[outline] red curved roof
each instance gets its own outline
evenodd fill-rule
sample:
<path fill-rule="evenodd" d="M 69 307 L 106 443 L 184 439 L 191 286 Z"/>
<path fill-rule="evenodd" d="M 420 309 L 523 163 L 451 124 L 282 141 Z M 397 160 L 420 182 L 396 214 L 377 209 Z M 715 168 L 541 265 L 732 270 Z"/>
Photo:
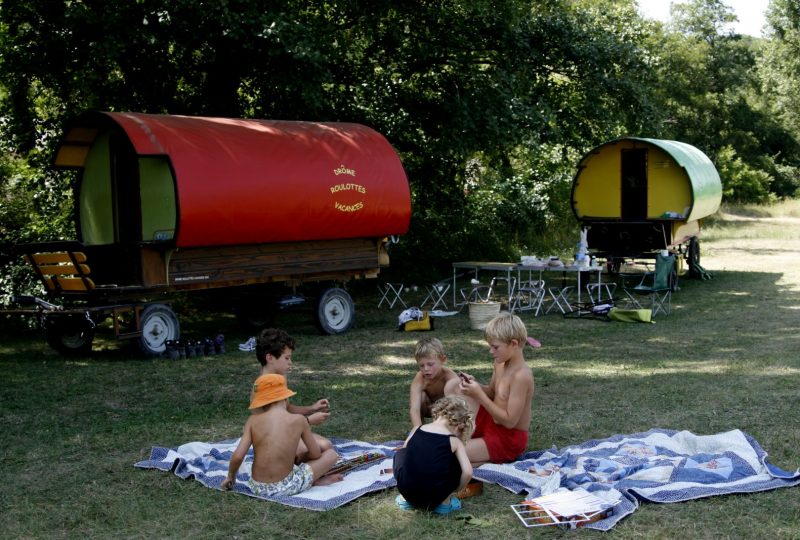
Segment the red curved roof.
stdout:
<path fill-rule="evenodd" d="M 377 132 L 360 124 L 255 120 L 124 113 L 103 113 L 123 129 L 138 155 L 167 155 L 175 173 L 179 217 L 176 239 L 177 246 L 201 246 L 318 240 L 363 237 L 380 237 L 407 232 L 410 219 L 410 196 L 407 178 L 399 158 L 387 140 Z"/>

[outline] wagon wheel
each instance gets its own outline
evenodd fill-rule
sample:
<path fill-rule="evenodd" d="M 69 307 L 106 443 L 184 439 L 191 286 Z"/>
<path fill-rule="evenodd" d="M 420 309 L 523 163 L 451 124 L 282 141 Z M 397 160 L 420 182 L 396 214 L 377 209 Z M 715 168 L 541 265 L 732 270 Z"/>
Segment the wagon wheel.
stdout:
<path fill-rule="evenodd" d="M 147 356 L 158 357 L 166 350 L 166 340 L 177 340 L 180 336 L 180 328 L 178 320 L 171 308 L 163 304 L 154 303 L 146 305 L 142 311 L 140 317 L 141 336 L 138 342 L 140 350 Z"/>
<path fill-rule="evenodd" d="M 696 279 L 700 274 L 700 254 L 699 239 L 696 237 L 691 237 L 688 248 L 687 257 L 689 276 Z"/>
<path fill-rule="evenodd" d="M 338 334 L 346 332 L 352 327 L 355 315 L 355 310 L 353 301 L 349 294 L 342 288 L 328 288 L 318 298 L 315 313 L 315 320 L 317 325 L 322 332 L 326 334 Z"/>
<path fill-rule="evenodd" d="M 607 270 L 608 273 L 614 275 L 619 274 L 621 266 L 623 259 L 618 257 L 609 257 L 606 262 Z"/>
<path fill-rule="evenodd" d="M 64 356 L 81 356 L 88 355 L 91 351 L 94 334 L 94 323 L 86 317 L 78 316 L 56 316 L 47 318 L 45 329 L 46 340 L 52 348 Z"/>

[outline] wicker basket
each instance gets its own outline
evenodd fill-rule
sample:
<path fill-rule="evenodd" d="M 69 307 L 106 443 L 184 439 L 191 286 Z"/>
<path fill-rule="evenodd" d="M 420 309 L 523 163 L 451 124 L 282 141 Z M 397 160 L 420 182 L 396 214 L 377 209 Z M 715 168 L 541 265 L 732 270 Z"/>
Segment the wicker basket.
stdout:
<path fill-rule="evenodd" d="M 469 315 L 471 328 L 475 330 L 484 330 L 489 322 L 496 316 L 499 314 L 501 306 L 500 302 L 489 301 L 491 302 L 469 302 Z"/>

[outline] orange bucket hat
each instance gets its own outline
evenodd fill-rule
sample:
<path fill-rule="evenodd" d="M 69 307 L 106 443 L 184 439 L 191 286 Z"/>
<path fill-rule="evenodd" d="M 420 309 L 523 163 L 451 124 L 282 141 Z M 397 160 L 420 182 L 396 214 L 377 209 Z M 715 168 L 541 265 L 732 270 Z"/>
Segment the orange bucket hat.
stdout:
<path fill-rule="evenodd" d="M 285 376 L 276 374 L 266 374 L 258 377 L 254 383 L 253 388 L 253 399 L 248 409 L 253 409 L 257 408 L 286 399 L 296 394 L 296 392 L 292 391 L 287 388 Z"/>

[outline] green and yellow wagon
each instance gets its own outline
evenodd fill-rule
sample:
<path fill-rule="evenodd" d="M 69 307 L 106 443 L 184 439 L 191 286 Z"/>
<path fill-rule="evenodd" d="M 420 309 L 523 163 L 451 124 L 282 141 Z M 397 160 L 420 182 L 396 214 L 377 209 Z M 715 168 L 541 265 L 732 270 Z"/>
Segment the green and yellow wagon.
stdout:
<path fill-rule="evenodd" d="M 699 238 L 702 220 L 717 211 L 721 202 L 722 186 L 718 172 L 709 158 L 694 146 L 678 141 L 629 137 L 606 142 L 587 153 L 580 161 L 572 184 L 571 203 L 573 212 L 583 228 L 588 229 L 587 241 L 591 252 L 607 259 L 612 269 L 626 258 L 647 258 L 664 249 L 685 255 L 691 273 L 699 268 Z"/>

